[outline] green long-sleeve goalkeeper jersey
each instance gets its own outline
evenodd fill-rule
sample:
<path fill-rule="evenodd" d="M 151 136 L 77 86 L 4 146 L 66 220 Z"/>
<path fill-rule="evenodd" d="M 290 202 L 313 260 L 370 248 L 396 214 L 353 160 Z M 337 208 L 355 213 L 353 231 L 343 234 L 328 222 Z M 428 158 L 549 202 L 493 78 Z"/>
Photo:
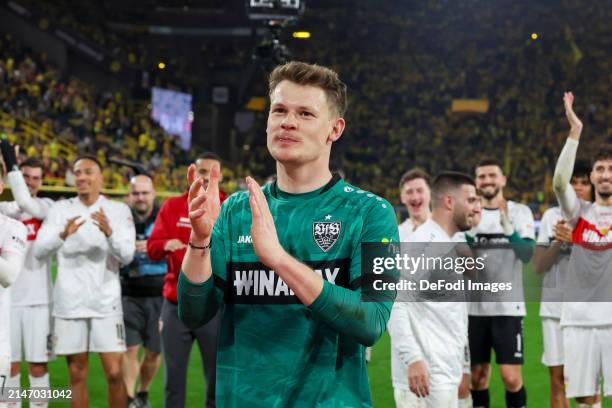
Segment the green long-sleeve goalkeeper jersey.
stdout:
<path fill-rule="evenodd" d="M 297 259 L 308 265 L 325 280 L 323 291 L 311 306 L 305 307 L 283 281 L 271 269 L 260 262 L 254 252 L 250 233 L 251 215 L 248 192 L 235 193 L 224 203 L 213 232 L 212 256 L 213 278 L 202 284 L 191 283 L 181 274 L 179 281 L 179 312 L 184 322 L 192 327 L 197 327 L 209 320 L 221 306 L 223 313 L 218 347 L 216 381 L 217 407 L 371 407 L 371 399 L 364 356 L 365 345 L 374 343 L 384 331 L 395 293 L 383 294 L 374 301 L 361 301 L 361 242 L 397 242 L 397 225 L 392 207 L 386 200 L 352 186 L 336 176 L 325 187 L 313 192 L 302 194 L 285 194 L 273 184 L 266 185 L 263 190 L 274 218 L 279 240 L 284 249 Z"/>

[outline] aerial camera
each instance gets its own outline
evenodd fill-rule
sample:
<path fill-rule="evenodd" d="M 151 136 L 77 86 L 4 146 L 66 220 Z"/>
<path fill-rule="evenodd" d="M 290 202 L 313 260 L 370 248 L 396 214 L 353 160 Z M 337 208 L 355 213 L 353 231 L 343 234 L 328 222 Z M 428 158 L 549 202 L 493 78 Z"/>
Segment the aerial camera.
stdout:
<path fill-rule="evenodd" d="M 267 32 L 260 44 L 257 45 L 253 53 L 253 60 L 259 62 L 266 68 L 271 69 L 290 60 L 291 55 L 287 47 L 281 43 L 280 38 L 282 29 L 292 24 L 303 14 L 305 7 L 305 1 L 301 0 L 247 0 L 247 14 L 250 19 L 264 21 Z"/>

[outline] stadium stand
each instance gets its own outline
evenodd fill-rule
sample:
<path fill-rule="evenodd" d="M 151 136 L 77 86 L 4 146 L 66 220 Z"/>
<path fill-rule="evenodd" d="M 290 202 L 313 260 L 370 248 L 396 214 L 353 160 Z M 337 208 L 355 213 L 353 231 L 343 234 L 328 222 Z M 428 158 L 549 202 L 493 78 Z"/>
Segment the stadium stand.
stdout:
<path fill-rule="evenodd" d="M 505 170 L 513 182 L 508 191 L 511 198 L 530 203 L 536 212 L 554 198 L 549 186 L 556 148 L 565 137 L 566 127 L 558 101 L 564 89 L 581 89 L 577 110 L 585 113 L 586 127 L 593 141 L 590 149 L 612 138 L 612 131 L 606 121 L 612 110 L 609 102 L 610 82 L 603 79 L 609 71 L 609 62 L 603 53 L 609 48 L 610 37 L 605 35 L 611 11 L 596 5 L 570 1 L 564 2 L 551 13 L 542 5 L 509 3 L 503 8 L 479 1 L 455 6 L 451 13 L 439 2 L 428 2 L 403 8 L 394 2 L 365 4 L 348 14 L 342 2 L 311 3 L 300 23 L 316 35 L 311 42 L 291 42 L 294 58 L 332 66 L 345 76 L 350 90 L 349 129 L 337 151 L 338 161 L 351 180 L 394 200 L 396 196 L 395 182 L 406 168 L 421 166 L 433 174 L 448 167 L 469 171 L 481 156 L 502 154 Z M 54 97 L 60 125 L 71 119 L 66 137 L 79 139 L 79 147 L 95 152 L 107 143 L 103 136 L 114 136 L 133 158 L 134 149 L 144 149 L 143 161 L 150 166 L 175 164 L 176 159 L 165 156 L 168 150 L 177 155 L 176 146 L 157 140 L 158 129 L 143 115 L 126 123 L 126 110 L 130 103 L 124 95 L 92 94 L 69 96 L 75 89 L 88 89 L 73 78 L 48 95 L 34 87 L 29 97 Z M 142 46 L 144 35 L 111 32 L 97 17 L 100 10 L 82 8 L 64 0 L 53 4 L 31 0 L 27 3 L 111 51 L 119 58 L 132 64 L 153 65 L 157 59 Z M 237 174 L 252 173 L 263 178 L 272 172 L 261 136 L 265 126 L 265 113 L 259 113 L 245 144 L 243 157 L 250 158 L 233 164 Z M 218 46 L 201 46 L 224 62 L 226 68 L 244 65 L 250 50 L 234 46 L 222 53 Z M 450 109 L 454 99 L 473 98 L 488 101 L 491 108 L 483 114 L 454 112 Z M 172 57 L 176 76 L 192 79 L 205 64 L 184 53 L 182 60 Z M 181 176 L 171 173 L 157 176 L 156 188 L 171 189 Z M 41 59 L 40 68 L 52 70 L 41 75 L 46 85 L 59 76 Z M 120 177 L 112 176 L 108 182 L 118 186 Z M 464 146 L 478 146 L 476 155 Z M 82 138 L 85 129 L 94 129 L 88 137 Z M 541 33 L 537 41 L 530 37 L 532 32 Z M 444 160 L 429 160 L 433 155 Z"/>
<path fill-rule="evenodd" d="M 188 154 L 180 148 L 176 139 L 168 134 L 149 118 L 147 106 L 126 99 L 121 93 L 98 93 L 84 82 L 74 77 L 68 78 L 47 62 L 45 55 L 35 55 L 8 35 L 0 40 L 0 68 L 2 111 L 0 115 L 1 132 L 7 134 L 9 141 L 27 147 L 21 152 L 28 156 L 41 157 L 45 164 L 45 185 L 71 185 L 68 167 L 78 154 L 95 154 L 105 167 L 106 188 L 115 189 L 125 188 L 133 170 L 108 162 L 112 158 L 135 161 L 142 164 L 154 177 L 157 189 L 180 191 L 185 187 L 184 176 Z"/>
<path fill-rule="evenodd" d="M 543 0 L 533 2 L 473 0 L 460 2 L 404 0 L 348 2 L 344 0 L 308 0 L 305 13 L 295 24 L 281 29 L 279 41 L 288 47 L 294 59 L 332 67 L 348 85 L 349 105 L 346 130 L 332 150 L 334 168 L 342 170 L 349 182 L 389 200 L 400 214 L 405 211 L 399 203 L 397 182 L 406 170 L 418 166 L 433 176 L 448 168 L 473 174 L 476 163 L 483 157 L 498 157 L 509 182 L 503 197 L 529 205 L 537 221 L 556 200 L 551 186 L 555 164 L 569 131 L 562 103 L 563 91 L 572 90 L 576 95 L 575 110 L 585 125 L 579 152 L 581 158 L 591 157 L 602 145 L 612 143 L 612 85 L 609 79 L 612 68 L 612 8 L 609 1 Z M 121 196 L 135 170 L 118 162 L 138 162 L 152 177 L 159 198 L 186 190 L 186 166 L 203 150 L 211 150 L 223 156 L 224 191 L 245 190 L 244 175 L 268 181 L 276 168 L 266 146 L 267 94 L 266 71 L 271 63 L 253 60 L 266 23 L 249 21 L 242 2 L 185 0 L 172 2 L 72 1 L 13 0 L 0 5 L 0 13 L 24 7 L 30 32 L 0 28 L 0 137 L 21 146 L 21 158 L 36 157 L 44 161 L 44 187 L 74 191 L 73 161 L 80 154 L 94 155 L 102 164 L 106 190 Z M 192 150 L 182 150 L 179 140 L 165 131 L 151 118 L 150 93 L 152 86 L 183 90 L 194 97 L 195 124 L 206 122 L 210 133 L 195 130 Z M 548 386 L 545 368 L 539 363 L 540 340 L 537 304 L 527 304 L 524 377 L 533 406 L 544 406 Z M 52 38 L 59 27 L 106 57 L 98 66 L 66 44 L 66 65 L 57 64 L 52 51 L 34 47 L 28 34 L 42 33 Z M 375 347 L 369 367 L 375 406 L 392 406 L 388 369 L 388 338 Z M 121 91 L 104 87 L 83 73 L 87 64 L 125 86 Z M 203 34 L 197 30 L 251 29 L 248 35 Z M 160 379 L 151 387 L 152 401 L 162 403 L 164 389 Z M 491 388 L 491 400 L 501 401 L 503 386 L 495 376 Z M 213 90 L 217 85 L 227 89 L 226 102 L 214 101 Z M 304 29 L 313 34 L 309 40 L 292 39 L 292 30 Z M 103 387 L 92 387 L 92 401 L 103 401 Z M 204 397 L 188 395 L 190 406 Z M 241 126 L 237 117 L 242 113 L 249 118 Z M 201 115 L 202 104 L 215 115 Z M 64 372 L 66 366 L 57 364 L 54 372 Z M 18 13 L 6 14 L 17 21 Z M 123 83 L 127 70 L 131 76 Z"/>

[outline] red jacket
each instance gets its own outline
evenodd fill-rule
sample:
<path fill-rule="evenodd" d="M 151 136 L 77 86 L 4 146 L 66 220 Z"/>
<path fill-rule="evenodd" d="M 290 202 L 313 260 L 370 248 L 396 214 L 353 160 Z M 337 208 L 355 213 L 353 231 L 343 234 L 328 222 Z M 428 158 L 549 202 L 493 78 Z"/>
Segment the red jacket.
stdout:
<path fill-rule="evenodd" d="M 150 259 L 154 261 L 160 260 L 167 256 L 167 264 L 168 270 L 164 280 L 163 293 L 164 298 L 174 303 L 177 303 L 177 284 L 183 258 L 187 249 L 182 249 L 171 252 L 164 251 L 165 244 L 171 239 L 178 239 L 185 244 L 188 244 L 191 230 L 188 214 L 187 192 L 180 196 L 167 199 L 160 209 L 154 224 L 153 230 L 147 242 L 147 250 Z M 220 197 L 221 203 L 227 198 L 227 194 L 221 191 Z"/>

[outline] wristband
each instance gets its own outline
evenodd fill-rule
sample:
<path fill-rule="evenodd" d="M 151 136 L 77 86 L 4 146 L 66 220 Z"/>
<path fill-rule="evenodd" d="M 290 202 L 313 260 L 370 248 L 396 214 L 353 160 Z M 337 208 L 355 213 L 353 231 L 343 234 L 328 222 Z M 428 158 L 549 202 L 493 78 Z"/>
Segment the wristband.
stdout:
<path fill-rule="evenodd" d="M 197 246 L 192 244 L 190 240 L 188 244 L 191 248 L 195 249 L 199 249 L 203 250 L 210 249 L 212 246 L 212 239 L 211 239 L 208 244 L 209 245 L 203 246 Z"/>

